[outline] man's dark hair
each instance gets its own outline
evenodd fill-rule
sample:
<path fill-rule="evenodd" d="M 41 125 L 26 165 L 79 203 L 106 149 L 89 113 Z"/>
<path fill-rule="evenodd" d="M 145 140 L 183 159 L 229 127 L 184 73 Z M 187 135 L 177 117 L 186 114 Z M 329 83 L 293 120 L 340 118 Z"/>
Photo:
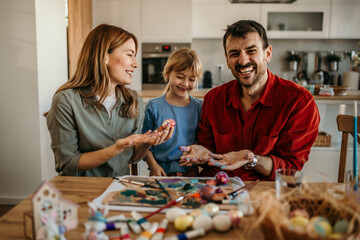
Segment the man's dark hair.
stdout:
<path fill-rule="evenodd" d="M 223 39 L 223 45 L 226 55 L 226 42 L 229 37 L 235 37 L 244 38 L 248 33 L 253 32 L 257 32 L 262 40 L 263 49 L 265 49 L 269 46 L 267 37 L 266 32 L 263 26 L 260 24 L 254 21 L 250 20 L 241 20 L 236 22 L 231 25 L 228 25 L 225 33 Z"/>

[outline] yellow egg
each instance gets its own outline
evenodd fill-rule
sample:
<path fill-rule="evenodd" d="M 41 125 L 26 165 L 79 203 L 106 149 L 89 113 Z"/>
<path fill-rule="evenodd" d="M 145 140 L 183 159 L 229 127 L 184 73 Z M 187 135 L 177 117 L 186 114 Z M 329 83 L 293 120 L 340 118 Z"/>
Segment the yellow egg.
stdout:
<path fill-rule="evenodd" d="M 301 227 L 305 228 L 308 223 L 309 223 L 309 219 L 305 217 L 299 216 L 295 216 L 297 217 L 294 217 L 290 219 L 290 223 L 293 225 L 301 226 Z"/>
<path fill-rule="evenodd" d="M 175 220 L 174 225 L 177 230 L 182 232 L 185 231 L 192 225 L 193 221 L 194 221 L 192 216 L 186 215 L 180 215 L 182 216 L 178 216 Z"/>

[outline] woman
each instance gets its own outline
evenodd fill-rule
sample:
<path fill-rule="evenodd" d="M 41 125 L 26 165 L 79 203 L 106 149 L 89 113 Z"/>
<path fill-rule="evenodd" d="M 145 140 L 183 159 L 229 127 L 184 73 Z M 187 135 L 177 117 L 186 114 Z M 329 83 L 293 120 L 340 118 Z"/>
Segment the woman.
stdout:
<path fill-rule="evenodd" d="M 52 106 L 46 117 L 48 127 L 52 141 L 52 147 L 55 157 L 56 171 L 61 175 L 112 177 L 129 174 L 129 163 L 143 158 L 150 146 L 160 144 L 170 138 L 173 132 L 169 125 L 162 131 L 157 131 L 140 134 L 144 115 L 143 103 L 140 97 L 133 91 L 124 86 L 131 84 L 134 69 L 138 67 L 135 57 L 137 52 L 138 42 L 134 35 L 116 26 L 103 24 L 98 26 L 89 33 L 81 50 L 75 74 L 71 79 L 57 90 L 53 98 Z"/>

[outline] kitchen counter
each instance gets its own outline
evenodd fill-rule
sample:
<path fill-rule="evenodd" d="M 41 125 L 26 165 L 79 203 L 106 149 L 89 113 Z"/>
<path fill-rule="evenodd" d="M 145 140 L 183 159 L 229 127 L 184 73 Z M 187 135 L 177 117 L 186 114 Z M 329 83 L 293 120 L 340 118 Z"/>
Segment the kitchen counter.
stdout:
<path fill-rule="evenodd" d="M 342 96 L 322 96 L 316 95 L 314 96 L 315 100 L 360 100 L 360 91 L 352 91 L 347 94 L 348 95 Z M 158 97 L 162 95 L 164 91 L 160 90 L 143 90 L 138 92 L 142 98 L 146 98 L 149 99 Z M 208 92 L 212 89 L 198 89 L 200 90 L 195 90 L 191 91 L 190 95 L 197 98 L 203 98 L 207 92 Z"/>

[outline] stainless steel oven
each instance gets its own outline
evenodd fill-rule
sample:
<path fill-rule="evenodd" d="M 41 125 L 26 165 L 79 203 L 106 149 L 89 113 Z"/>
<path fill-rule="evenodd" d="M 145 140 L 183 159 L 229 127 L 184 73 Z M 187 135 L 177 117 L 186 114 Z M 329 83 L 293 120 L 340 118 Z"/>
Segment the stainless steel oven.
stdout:
<path fill-rule="evenodd" d="M 165 85 L 165 82 L 162 76 L 162 73 L 167 60 L 171 53 L 175 50 L 182 47 L 186 47 L 190 48 L 190 43 L 143 43 L 142 46 L 142 89 L 163 89 Z"/>

